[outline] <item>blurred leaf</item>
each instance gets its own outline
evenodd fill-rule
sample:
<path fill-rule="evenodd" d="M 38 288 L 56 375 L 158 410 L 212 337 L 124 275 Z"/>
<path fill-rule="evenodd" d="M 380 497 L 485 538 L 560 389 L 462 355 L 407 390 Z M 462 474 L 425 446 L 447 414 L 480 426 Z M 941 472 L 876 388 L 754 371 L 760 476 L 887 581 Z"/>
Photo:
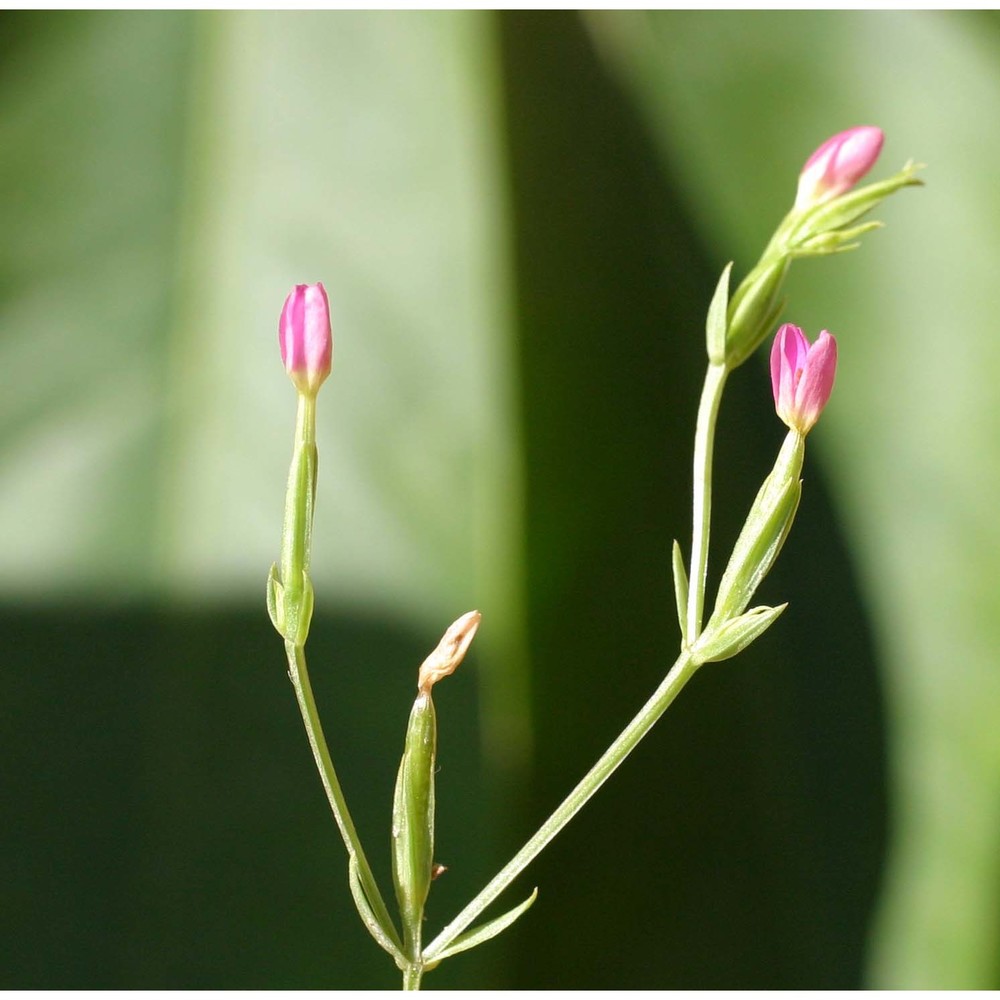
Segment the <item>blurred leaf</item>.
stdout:
<path fill-rule="evenodd" d="M 529 622 L 537 748 L 528 811 L 536 824 L 554 807 L 649 696 L 676 656 L 678 632 L 672 623 L 671 538 L 690 538 L 691 443 L 700 384 L 705 372 L 705 314 L 727 255 L 711 262 L 672 170 L 664 168 L 627 94 L 603 66 L 578 18 L 567 12 L 503 14 L 503 43 L 524 384 Z M 867 631 L 822 484 L 810 465 L 805 501 L 791 538 L 761 592 L 762 602 L 792 596 L 795 602 L 779 624 L 731 663 L 703 668 L 653 732 L 532 867 L 528 877 L 541 889 L 537 906 L 503 937 L 517 941 L 515 983 L 524 988 L 635 989 L 857 987 L 883 842 L 884 782 L 879 701 Z M 717 581 L 750 503 L 783 437 L 765 376 L 749 364 L 730 379 L 720 421 L 710 579 Z"/>
<path fill-rule="evenodd" d="M 879 987 L 983 988 L 997 985 L 996 941 L 1000 935 L 1000 744 L 995 718 L 1000 714 L 1000 592 L 995 585 L 1000 548 L 995 499 L 1000 480 L 996 387 L 1000 379 L 1000 342 L 992 329 L 994 277 L 1000 265 L 1000 196 L 990 164 L 1000 163 L 1000 134 L 984 125 L 1000 114 L 1000 36 L 971 14 L 837 13 L 598 15 L 591 22 L 603 48 L 636 96 L 666 160 L 682 179 L 696 215 L 743 270 L 794 195 L 795 174 L 810 152 L 829 135 L 854 124 L 878 123 L 888 136 L 876 179 L 913 157 L 928 164 L 925 190 L 901 192 L 878 212 L 891 225 L 848 259 L 795 265 L 789 285 L 794 321 L 813 331 L 827 326 L 840 336 L 842 361 L 834 401 L 817 435 L 875 620 L 889 688 L 895 793 L 892 848 L 882 907 L 873 938 L 872 977 Z"/>

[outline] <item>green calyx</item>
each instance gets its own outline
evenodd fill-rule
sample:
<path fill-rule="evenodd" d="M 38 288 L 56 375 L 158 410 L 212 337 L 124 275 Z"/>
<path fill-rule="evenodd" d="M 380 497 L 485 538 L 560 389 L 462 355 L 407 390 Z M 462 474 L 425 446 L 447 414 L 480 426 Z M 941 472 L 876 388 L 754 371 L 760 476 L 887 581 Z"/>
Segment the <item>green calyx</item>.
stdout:
<path fill-rule="evenodd" d="M 791 529 L 801 494 L 800 475 L 804 457 L 804 436 L 796 431 L 789 431 L 774 466 L 758 492 L 731 555 L 720 584 L 713 613 L 702 635 L 691 650 L 699 662 L 722 660 L 734 655 L 763 633 L 784 610 L 785 605 L 774 608 L 764 606 L 745 612 L 757 589 L 773 565 Z"/>
<path fill-rule="evenodd" d="M 764 257 L 742 282 L 729 305 L 725 352 L 725 362 L 731 371 L 742 364 L 771 332 L 784 306 L 781 292 L 792 258 L 785 249 Z"/>
<path fill-rule="evenodd" d="M 272 566 L 267 583 L 267 606 L 272 623 L 285 640 L 303 647 L 308 635 L 314 604 L 313 590 L 308 571 L 309 567 L 318 460 L 315 438 L 315 395 L 300 392 L 299 397 L 293 453 L 286 492 L 280 563 Z"/>
<path fill-rule="evenodd" d="M 412 962 L 420 961 L 423 913 L 433 875 L 435 788 L 434 778 L 437 737 L 436 713 L 429 689 L 419 693 L 411 711 L 395 788 L 392 821 L 392 860 L 393 878 L 402 921 L 406 957 Z"/>
<path fill-rule="evenodd" d="M 831 233 L 849 226 L 875 208 L 890 195 L 905 187 L 922 185 L 922 181 L 915 175 L 923 166 L 910 161 L 898 172 L 887 179 L 852 189 L 837 197 L 806 210 L 799 215 L 788 238 L 788 246 L 795 247 L 818 235 Z"/>
<path fill-rule="evenodd" d="M 302 571 L 295 587 L 286 587 L 281 581 L 277 564 L 273 564 L 268 577 L 266 596 L 267 607 L 271 621 L 275 628 L 284 639 L 296 646 L 305 646 L 314 607 L 314 590 L 307 573 Z"/>

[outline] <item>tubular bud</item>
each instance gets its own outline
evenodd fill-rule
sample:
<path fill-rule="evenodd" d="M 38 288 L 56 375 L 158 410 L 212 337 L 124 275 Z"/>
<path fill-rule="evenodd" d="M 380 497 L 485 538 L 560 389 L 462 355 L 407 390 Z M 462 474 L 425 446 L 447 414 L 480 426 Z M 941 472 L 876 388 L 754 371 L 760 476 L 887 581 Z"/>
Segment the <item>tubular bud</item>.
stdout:
<path fill-rule="evenodd" d="M 298 392 L 314 397 L 330 372 L 332 364 L 333 345 L 328 298 L 322 283 L 311 285 L 296 285 L 286 298 L 279 321 L 279 343 L 283 364 Z"/>
<path fill-rule="evenodd" d="M 803 210 L 831 199 L 849 190 L 873 167 L 881 151 L 884 140 L 883 130 L 873 126 L 859 126 L 844 131 L 829 138 L 813 153 L 804 166 L 799 178 L 795 209 Z"/>
<path fill-rule="evenodd" d="M 777 414 L 788 427 L 804 435 L 814 426 L 829 399 L 833 387 L 837 362 L 837 346 L 835 338 L 825 330 L 820 333 L 815 343 L 811 345 L 801 329 L 791 324 L 785 324 L 779 329 L 773 344 L 770 361 L 773 395 Z"/>

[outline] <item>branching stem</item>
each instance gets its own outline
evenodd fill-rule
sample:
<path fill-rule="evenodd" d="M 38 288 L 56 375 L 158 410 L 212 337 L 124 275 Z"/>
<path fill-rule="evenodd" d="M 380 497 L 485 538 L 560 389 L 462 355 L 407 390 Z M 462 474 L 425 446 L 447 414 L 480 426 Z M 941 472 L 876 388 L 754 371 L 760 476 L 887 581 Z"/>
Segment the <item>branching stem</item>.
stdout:
<path fill-rule="evenodd" d="M 582 780 L 510 861 L 462 911 L 451 921 L 424 951 L 424 962 L 432 962 L 497 898 L 579 811 L 626 758 L 653 726 L 697 669 L 689 653 L 683 652 L 652 696 Z"/>
<path fill-rule="evenodd" d="M 693 522 L 687 617 L 687 643 L 692 646 L 700 636 L 703 618 L 710 530 L 712 489 L 712 470 L 715 430 L 720 402 L 729 370 L 724 364 L 710 364 L 707 369 L 697 416 L 694 449 L 693 474 Z"/>

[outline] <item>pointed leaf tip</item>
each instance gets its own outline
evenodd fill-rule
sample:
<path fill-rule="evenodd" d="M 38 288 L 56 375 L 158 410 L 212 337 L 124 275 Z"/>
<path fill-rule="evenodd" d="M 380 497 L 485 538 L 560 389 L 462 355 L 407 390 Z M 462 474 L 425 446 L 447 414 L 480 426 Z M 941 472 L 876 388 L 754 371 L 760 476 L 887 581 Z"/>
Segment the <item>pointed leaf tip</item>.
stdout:
<path fill-rule="evenodd" d="M 492 939 L 510 926 L 534 904 L 539 890 L 536 886 L 530 896 L 520 904 L 501 916 L 469 930 L 455 938 L 440 954 L 425 956 L 436 964 L 444 959 L 482 944 Z"/>

